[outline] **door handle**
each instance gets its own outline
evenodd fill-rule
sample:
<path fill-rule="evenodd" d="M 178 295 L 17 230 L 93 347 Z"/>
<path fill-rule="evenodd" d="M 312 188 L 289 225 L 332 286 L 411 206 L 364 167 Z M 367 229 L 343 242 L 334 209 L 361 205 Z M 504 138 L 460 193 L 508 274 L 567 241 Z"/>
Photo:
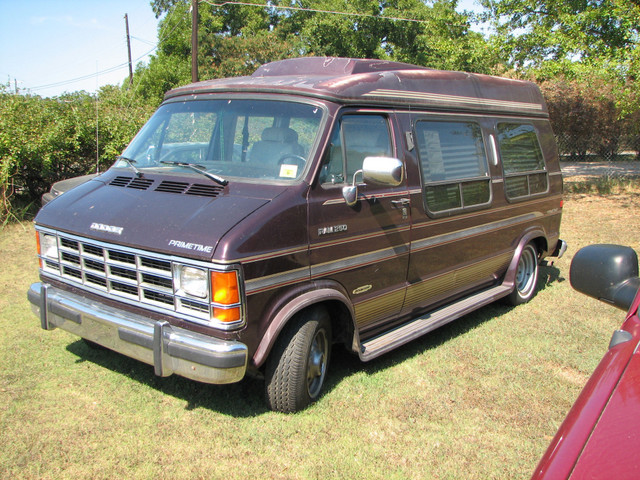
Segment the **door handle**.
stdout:
<path fill-rule="evenodd" d="M 400 208 L 408 206 L 410 203 L 410 199 L 408 198 L 402 198 L 400 199 L 390 201 L 395 208 Z"/>

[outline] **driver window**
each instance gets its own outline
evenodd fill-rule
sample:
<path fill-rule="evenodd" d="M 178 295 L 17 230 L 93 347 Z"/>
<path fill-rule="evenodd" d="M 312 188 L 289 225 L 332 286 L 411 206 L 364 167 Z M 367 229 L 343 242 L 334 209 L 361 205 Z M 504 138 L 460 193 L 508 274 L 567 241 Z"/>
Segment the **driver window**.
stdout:
<path fill-rule="evenodd" d="M 386 117 L 381 115 L 344 115 L 332 134 L 331 141 L 325 156 L 320 179 L 321 183 L 351 183 L 355 172 L 361 169 L 365 157 L 372 156 L 391 156 L 391 143 L 388 124 Z"/>
<path fill-rule="evenodd" d="M 212 132 L 217 118 L 216 113 L 191 111 L 173 114 L 166 127 L 160 151 L 155 152 L 159 159 L 165 161 L 176 161 L 190 163 L 198 163 L 204 161 Z"/>

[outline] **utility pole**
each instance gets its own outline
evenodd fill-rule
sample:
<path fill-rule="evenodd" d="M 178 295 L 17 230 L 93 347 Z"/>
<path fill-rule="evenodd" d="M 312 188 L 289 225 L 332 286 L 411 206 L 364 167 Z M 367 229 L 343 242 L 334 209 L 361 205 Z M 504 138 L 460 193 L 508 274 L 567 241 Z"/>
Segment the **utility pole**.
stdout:
<path fill-rule="evenodd" d="M 198 82 L 198 0 L 192 0 L 192 35 L 191 39 L 192 53 L 191 57 L 192 67 L 192 82 Z"/>
<path fill-rule="evenodd" d="M 130 88 L 133 84 L 133 79 L 132 60 L 131 51 L 130 38 L 129 29 L 128 14 L 125 14 L 124 19 L 125 19 L 126 27 L 127 46 L 128 50 L 128 54 L 129 76 L 129 82 Z"/>

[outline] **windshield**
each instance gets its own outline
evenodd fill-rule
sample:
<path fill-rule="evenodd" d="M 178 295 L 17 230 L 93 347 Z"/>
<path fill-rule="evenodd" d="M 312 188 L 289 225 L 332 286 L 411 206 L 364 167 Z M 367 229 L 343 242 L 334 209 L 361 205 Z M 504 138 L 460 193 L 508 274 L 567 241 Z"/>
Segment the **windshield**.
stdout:
<path fill-rule="evenodd" d="M 150 168 L 157 169 L 194 171 L 193 167 L 223 178 L 229 177 L 264 180 L 295 180 L 302 174 L 316 139 L 323 113 L 321 108 L 313 105 L 284 101 L 256 100 L 226 100 L 203 100 L 169 103 L 160 107 L 127 148 L 115 166 L 143 171 Z"/>

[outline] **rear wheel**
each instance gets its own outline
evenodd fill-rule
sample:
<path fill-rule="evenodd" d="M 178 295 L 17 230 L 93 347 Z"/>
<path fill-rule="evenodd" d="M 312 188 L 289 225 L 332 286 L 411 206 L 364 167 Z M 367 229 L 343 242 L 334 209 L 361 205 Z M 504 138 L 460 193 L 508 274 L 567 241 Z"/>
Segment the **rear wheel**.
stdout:
<path fill-rule="evenodd" d="M 303 312 L 287 326 L 280 336 L 267 362 L 265 374 L 265 391 L 267 404 L 274 410 L 289 413 L 303 409 L 319 398 L 323 387 L 329 362 L 331 347 L 331 323 L 326 309 L 317 307 Z"/>
<path fill-rule="evenodd" d="M 507 298 L 510 304 L 515 305 L 526 303 L 535 295 L 537 287 L 538 271 L 538 255 L 536 247 L 533 243 L 529 243 L 523 249 L 518 260 L 515 282 L 515 288 Z"/>

